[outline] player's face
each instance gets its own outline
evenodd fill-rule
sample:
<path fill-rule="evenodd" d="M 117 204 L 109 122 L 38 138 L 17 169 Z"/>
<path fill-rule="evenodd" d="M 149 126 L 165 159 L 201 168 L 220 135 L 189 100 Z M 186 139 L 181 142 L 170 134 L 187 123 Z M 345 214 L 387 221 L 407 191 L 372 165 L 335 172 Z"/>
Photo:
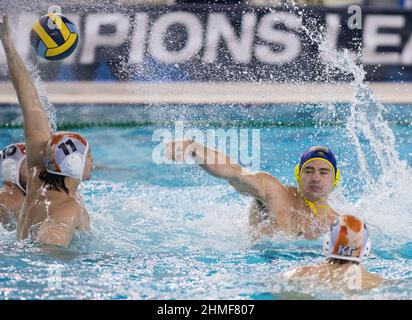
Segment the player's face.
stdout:
<path fill-rule="evenodd" d="M 304 166 L 301 175 L 301 188 L 304 195 L 308 200 L 312 201 L 316 201 L 327 196 L 332 191 L 333 187 L 334 177 L 334 173 L 332 167 L 327 163 L 323 161 L 319 160 L 315 160 Z"/>
<path fill-rule="evenodd" d="M 89 149 L 86 159 L 85 167 L 83 173 L 83 180 L 89 180 L 91 177 L 91 172 L 93 168 L 93 163 L 94 159 L 91 153 L 91 150 Z"/>

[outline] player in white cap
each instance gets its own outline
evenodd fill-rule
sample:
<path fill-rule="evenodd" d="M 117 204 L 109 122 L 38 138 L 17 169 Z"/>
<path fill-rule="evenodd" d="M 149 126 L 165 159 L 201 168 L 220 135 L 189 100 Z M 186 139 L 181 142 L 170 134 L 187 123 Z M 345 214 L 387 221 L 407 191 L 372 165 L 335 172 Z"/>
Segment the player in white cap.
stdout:
<path fill-rule="evenodd" d="M 24 130 L 26 146 L 26 158 L 28 173 L 26 199 L 17 223 L 17 239 L 24 239 L 31 235 L 33 239 L 43 245 L 56 245 L 67 246 L 71 243 L 75 230 L 82 230 L 89 229 L 89 215 L 78 193 L 78 187 L 82 180 L 89 179 L 93 165 L 93 161 L 87 140 L 78 133 L 60 132 L 52 135 L 48 121 L 29 71 L 13 45 L 9 30 L 8 17 L 3 15 L 3 20 L 0 24 L 0 36 L 7 59 L 10 76 L 17 94 L 24 120 Z"/>
<path fill-rule="evenodd" d="M 11 231 L 16 228 L 16 222 L 22 208 L 25 199 L 27 178 L 26 154 L 25 143 L 16 143 L 6 146 L 0 153 L 0 170 L 3 186 L 0 190 L 0 222 L 6 230 Z"/>
<path fill-rule="evenodd" d="M 357 217 L 350 215 L 343 215 L 336 219 L 329 232 L 325 235 L 323 245 L 323 252 L 326 257 L 326 262 L 319 265 L 299 267 L 299 268 L 286 272 L 285 275 L 291 283 L 298 284 L 299 287 L 303 286 L 316 288 L 322 285 L 334 290 L 354 290 L 371 289 L 379 286 L 384 280 L 381 276 L 370 273 L 361 264 L 362 260 L 368 256 L 371 249 L 371 244 L 367 227 L 365 223 Z"/>

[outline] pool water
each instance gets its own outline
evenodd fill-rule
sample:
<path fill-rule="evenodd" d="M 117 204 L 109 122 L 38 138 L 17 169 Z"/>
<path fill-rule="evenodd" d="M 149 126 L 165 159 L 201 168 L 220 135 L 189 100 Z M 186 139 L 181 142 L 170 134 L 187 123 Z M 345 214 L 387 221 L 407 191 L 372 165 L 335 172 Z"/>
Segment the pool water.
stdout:
<path fill-rule="evenodd" d="M 331 204 L 339 212 L 359 215 L 371 223 L 372 254 L 364 263 L 370 271 L 396 281 L 391 284 L 371 291 L 348 294 L 318 289 L 292 288 L 282 281 L 279 275 L 290 268 L 322 262 L 321 240 L 309 241 L 279 235 L 253 243 L 248 234 L 248 207 L 252 199 L 239 194 L 226 183 L 207 174 L 197 166 L 183 165 L 155 164 L 152 160 L 152 151 L 160 141 L 152 141 L 153 133 L 161 127 L 153 124 L 131 126 L 89 127 L 76 129 L 89 139 L 96 165 L 91 180 L 84 183 L 83 192 L 86 206 L 91 216 L 92 229 L 90 233 L 77 234 L 70 249 L 43 252 L 27 241 L 15 241 L 15 232 L 0 231 L 0 299 L 299 299 L 305 294 L 317 299 L 412 299 L 412 200 L 410 195 L 412 156 L 411 108 L 404 107 L 402 114 L 395 108 L 386 116 L 403 121 L 387 121 L 395 139 L 395 145 L 389 147 L 399 153 L 399 159 L 394 159 L 392 166 L 386 168 L 370 147 L 375 142 L 365 137 L 360 138 L 361 147 L 369 164 L 370 184 L 365 184 L 356 147 L 346 125 L 297 125 L 293 121 L 286 124 L 252 122 L 208 125 L 206 121 L 196 126 L 203 131 L 213 128 L 234 129 L 246 128 L 258 130 L 260 135 L 260 169 L 271 173 L 286 184 L 294 184 L 293 169 L 303 150 L 313 144 L 330 146 L 337 156 L 343 178 L 342 185 L 331 194 Z M 21 128 L 1 128 L 0 133 L 0 145 L 22 140 L 23 132 Z M 168 123 L 163 126 L 173 130 L 173 123 Z"/>

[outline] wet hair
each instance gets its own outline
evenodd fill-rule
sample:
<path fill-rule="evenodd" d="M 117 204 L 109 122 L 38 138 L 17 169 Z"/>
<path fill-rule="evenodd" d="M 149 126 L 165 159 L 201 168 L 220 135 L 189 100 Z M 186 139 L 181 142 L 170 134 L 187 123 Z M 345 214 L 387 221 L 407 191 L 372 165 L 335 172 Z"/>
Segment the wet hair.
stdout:
<path fill-rule="evenodd" d="M 59 191 L 59 192 L 63 191 L 67 193 L 68 195 L 69 191 L 65 184 L 65 176 L 55 174 L 47 172 L 46 170 L 45 170 L 41 172 L 39 176 L 40 180 L 44 182 L 44 186 L 51 190 Z"/>
<path fill-rule="evenodd" d="M 333 258 L 328 259 L 329 262 L 336 264 L 360 264 L 359 262 L 355 261 L 339 259 Z"/>
<path fill-rule="evenodd" d="M 26 193 L 27 191 L 27 183 L 23 181 L 23 178 L 22 180 L 20 176 L 19 178 L 19 182 L 21 186 L 25 191 L 23 192 Z"/>

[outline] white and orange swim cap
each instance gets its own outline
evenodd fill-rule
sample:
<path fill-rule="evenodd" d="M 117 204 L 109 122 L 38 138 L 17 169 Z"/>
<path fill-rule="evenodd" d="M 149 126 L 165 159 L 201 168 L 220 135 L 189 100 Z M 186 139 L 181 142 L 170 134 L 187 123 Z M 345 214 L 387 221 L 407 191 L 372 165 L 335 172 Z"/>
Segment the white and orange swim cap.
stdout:
<path fill-rule="evenodd" d="M 335 220 L 330 230 L 325 236 L 323 244 L 323 250 L 327 259 L 331 258 L 359 262 L 369 254 L 371 247 L 371 243 L 369 239 L 369 233 L 366 225 L 363 221 L 356 217 L 351 215 L 342 215 Z"/>
<path fill-rule="evenodd" d="M 0 153 L 0 165 L 1 177 L 4 182 L 10 182 L 16 184 L 25 194 L 26 190 L 23 187 L 20 182 L 20 169 L 22 164 L 26 157 L 26 150 L 25 143 L 17 143 L 6 146 Z"/>
<path fill-rule="evenodd" d="M 81 135 L 77 133 L 67 132 L 57 132 L 51 136 L 47 143 L 46 154 L 44 162 L 47 172 L 59 175 L 66 176 L 82 180 L 82 177 L 86 161 L 87 154 L 89 150 L 89 145 L 86 139 Z"/>

